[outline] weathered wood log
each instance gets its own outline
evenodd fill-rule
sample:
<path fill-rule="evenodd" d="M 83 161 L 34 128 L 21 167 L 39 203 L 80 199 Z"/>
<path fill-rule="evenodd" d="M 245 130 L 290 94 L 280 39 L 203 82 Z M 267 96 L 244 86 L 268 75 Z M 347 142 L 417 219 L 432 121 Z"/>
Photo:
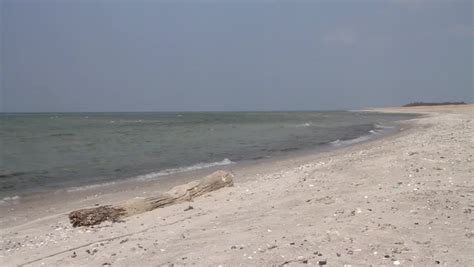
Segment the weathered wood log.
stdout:
<path fill-rule="evenodd" d="M 96 207 L 77 210 L 69 213 L 69 218 L 71 223 L 74 227 L 81 226 L 87 226 L 96 225 L 106 221 L 116 222 L 121 220 L 126 217 L 164 207 L 191 200 L 206 193 L 225 187 L 233 186 L 233 175 L 228 172 L 220 170 L 209 175 L 200 180 L 193 181 L 186 184 L 177 186 L 166 192 L 157 196 L 144 198 L 133 199 L 126 202 L 115 205 L 108 205 Z"/>

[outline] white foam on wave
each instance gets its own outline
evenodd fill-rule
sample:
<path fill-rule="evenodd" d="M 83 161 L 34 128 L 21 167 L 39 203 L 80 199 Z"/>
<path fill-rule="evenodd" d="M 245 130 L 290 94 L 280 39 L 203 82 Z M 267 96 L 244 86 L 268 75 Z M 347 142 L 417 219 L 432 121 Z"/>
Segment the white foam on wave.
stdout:
<path fill-rule="evenodd" d="M 234 164 L 232 161 L 227 158 L 221 161 L 209 163 L 201 163 L 194 165 L 186 167 L 167 169 L 162 171 L 149 173 L 148 174 L 132 177 L 129 179 L 135 179 L 143 181 L 155 179 L 163 176 L 190 171 L 203 169 L 217 166 L 221 166 L 225 165 Z M 69 193 L 88 190 L 92 189 L 96 189 L 102 187 L 110 186 L 116 184 L 116 182 L 107 182 L 103 183 L 87 185 L 69 188 L 65 191 Z M 3 202 L 0 200 L 0 204 Z"/>
<path fill-rule="evenodd" d="M 4 198 L 0 200 L 0 205 L 16 203 L 19 201 L 20 197 L 21 196 L 16 195 L 14 196 L 10 196 L 4 197 Z"/>
<path fill-rule="evenodd" d="M 370 140 L 372 138 L 371 135 L 365 135 L 352 139 L 346 140 L 342 140 L 338 139 L 329 143 L 332 143 L 330 144 L 337 147 L 341 146 L 354 144 Z"/>
<path fill-rule="evenodd" d="M 75 187 L 70 188 L 66 190 L 68 193 L 82 191 L 96 188 L 113 185 L 116 183 L 114 182 L 107 182 L 105 183 L 95 184 L 83 186 Z"/>
<path fill-rule="evenodd" d="M 379 135 L 386 131 L 390 129 L 394 129 L 396 127 L 392 126 L 388 126 L 380 125 L 376 124 L 374 129 L 369 130 L 368 133 L 370 134 L 365 135 L 352 139 L 346 140 L 342 140 L 338 139 L 334 141 L 330 142 L 330 144 L 337 147 L 341 146 L 354 144 L 367 141 L 371 139 L 375 135 Z"/>
<path fill-rule="evenodd" d="M 142 123 L 145 121 L 141 119 L 137 119 L 139 120 L 121 120 L 118 122 L 123 123 Z"/>
<path fill-rule="evenodd" d="M 309 122 L 304 122 L 306 123 L 298 124 L 294 124 L 285 126 L 285 127 L 296 128 L 305 127 L 309 127 L 313 125 Z"/>
<path fill-rule="evenodd" d="M 377 129 L 393 129 L 396 127 L 394 126 L 389 126 L 376 124 L 375 127 Z"/>
<path fill-rule="evenodd" d="M 222 166 L 236 163 L 232 161 L 227 158 L 223 160 L 218 162 L 206 163 L 199 163 L 195 165 L 184 167 L 168 169 L 162 171 L 149 173 L 149 174 L 142 175 L 134 177 L 135 179 L 142 180 L 149 180 L 164 176 L 196 170 L 204 169 L 218 166 Z"/>

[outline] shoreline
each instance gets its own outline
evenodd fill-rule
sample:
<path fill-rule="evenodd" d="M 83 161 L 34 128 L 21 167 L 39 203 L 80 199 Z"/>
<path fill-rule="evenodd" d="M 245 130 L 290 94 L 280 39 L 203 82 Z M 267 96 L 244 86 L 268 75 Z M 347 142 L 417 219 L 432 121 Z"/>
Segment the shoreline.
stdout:
<path fill-rule="evenodd" d="M 256 159 L 247 159 L 223 165 L 219 165 L 173 173 L 149 179 L 141 179 L 150 173 L 122 179 L 111 180 L 101 183 L 95 183 L 78 186 L 71 186 L 26 194 L 17 194 L 0 199 L 0 214 L 10 214 L 0 219 L 0 228 L 7 228 L 12 225 L 16 225 L 33 220 L 40 220 L 53 211 L 58 215 L 68 211 L 54 204 L 67 202 L 68 209 L 98 205 L 104 205 L 137 197 L 147 197 L 160 192 L 164 192 L 175 186 L 198 179 L 220 169 L 237 174 L 237 182 L 242 182 L 253 178 L 240 179 L 250 176 L 249 170 L 272 168 L 282 164 L 286 166 L 288 162 L 305 162 L 321 157 L 326 153 L 333 152 L 337 154 L 339 150 L 357 146 L 398 135 L 414 126 L 409 121 L 418 118 L 418 114 L 414 114 L 412 119 L 389 122 L 386 129 L 376 133 L 370 133 L 350 140 L 342 140 L 341 144 L 334 143 L 338 140 L 312 148 L 302 149 L 266 158 Z M 49 207 L 46 213 L 36 210 L 37 205 Z M 364 112 L 373 112 L 369 110 L 360 110 Z M 194 166 L 180 167 L 185 169 Z M 213 164 L 211 163 L 199 163 L 203 164 Z M 166 172 L 166 170 L 157 172 Z"/>
<path fill-rule="evenodd" d="M 472 146 L 466 133 L 472 129 L 473 106 L 468 107 L 415 109 L 426 115 L 402 122 L 401 130 L 393 134 L 365 142 L 321 152 L 231 168 L 236 176 L 235 187 L 223 189 L 189 203 L 195 208 L 191 211 L 182 211 L 189 204 L 181 204 L 133 217 L 120 224 L 107 224 L 87 229 L 72 228 L 67 221 L 66 213 L 76 208 L 91 206 L 97 203 L 104 204 L 133 197 L 145 188 L 151 192 L 157 189 L 151 182 L 140 188 L 124 188 L 108 195 L 94 195 L 78 201 L 80 194 L 71 194 L 69 199 L 52 199 L 50 204 L 37 202 L 29 208 L 32 212 L 43 205 L 48 216 L 21 224 L 29 218 L 17 218 L 15 226 L 2 223 L 1 231 L 4 241 L 0 242 L 0 261 L 9 266 L 23 263 L 85 244 L 92 244 L 77 249 L 77 256 L 71 257 L 72 252 L 66 252 L 38 261 L 33 264 L 61 265 L 96 264 L 110 263 L 114 265 L 140 264 L 199 264 L 206 265 L 223 264 L 268 265 L 285 263 L 300 264 L 325 260 L 330 264 L 412 264 L 431 265 L 438 261 L 452 265 L 468 265 L 474 261 L 468 252 L 474 234 L 468 211 L 472 209 L 472 180 L 467 179 L 472 173 Z M 200 178 L 206 171 L 200 170 L 187 179 Z M 129 240 L 121 243 L 126 238 L 110 239 L 125 234 Z M 377 109 L 376 112 L 390 112 L 396 109 Z M 413 113 L 414 109 L 396 108 L 397 112 L 403 110 Z M 452 223 L 446 224 L 452 218 L 457 220 L 455 229 Z M 431 200 L 430 209 L 422 208 Z M 446 210 L 443 205 L 457 207 Z M 86 249 L 99 251 L 87 254 Z M 166 186 L 160 185 L 161 192 Z M 434 142 L 428 138 L 440 140 Z M 444 139 L 444 132 L 449 138 Z M 452 150 L 456 153 L 445 153 Z"/>
<path fill-rule="evenodd" d="M 65 191 L 69 192 L 76 191 L 85 191 L 91 188 L 105 187 L 117 183 L 123 183 L 149 181 L 154 181 L 159 182 L 162 178 L 167 179 L 181 173 L 188 174 L 201 170 L 221 168 L 227 168 L 226 165 L 245 164 L 260 164 L 260 161 L 272 161 L 309 154 L 319 153 L 347 146 L 354 145 L 384 137 L 398 131 L 399 124 L 405 120 L 416 118 L 418 114 L 408 114 L 414 117 L 397 121 L 390 121 L 374 124 L 374 127 L 366 134 L 350 139 L 338 139 L 307 148 L 302 148 L 283 150 L 274 150 L 280 153 L 256 158 L 242 158 L 235 161 L 231 159 L 225 158 L 219 161 L 211 162 L 200 162 L 190 165 L 185 165 L 167 169 L 148 169 L 130 176 L 118 176 L 114 178 L 107 178 L 102 181 L 94 181 L 97 179 L 89 179 L 89 181 L 67 184 L 58 183 L 46 186 L 18 191 L 10 191 L 2 192 L 0 199 L 0 206 L 8 204 L 9 201 L 16 200 L 33 195 L 45 195 Z M 346 111 L 349 112 L 367 112 L 364 110 L 358 111 Z"/>
<path fill-rule="evenodd" d="M 392 115 L 367 115 L 369 112 L 355 112 L 360 113 L 352 116 L 357 121 L 357 117 L 371 117 L 375 118 L 365 123 L 363 118 L 358 124 L 348 120 L 346 124 L 347 129 L 334 135 L 328 134 L 320 136 L 326 129 L 330 129 L 331 122 L 321 123 L 329 127 L 319 127 L 317 122 L 306 123 L 294 122 L 295 123 L 285 122 L 277 128 L 299 128 L 303 130 L 291 130 L 293 136 L 302 135 L 308 137 L 304 140 L 282 139 L 271 144 L 265 143 L 268 138 L 256 138 L 259 142 L 239 141 L 243 144 L 253 142 L 252 149 L 237 145 L 227 148 L 227 152 L 216 148 L 208 150 L 208 154 L 218 156 L 210 157 L 203 155 L 195 157 L 193 153 L 176 158 L 180 150 L 172 154 L 171 158 L 163 154 L 164 159 L 175 158 L 171 160 L 164 160 L 159 157 L 152 157 L 148 160 L 138 160 L 131 163 L 121 162 L 110 166 L 104 163 L 105 168 L 91 164 L 74 164 L 68 161 L 57 163 L 53 160 L 46 162 L 36 169 L 22 168 L 22 164 L 26 165 L 35 163 L 25 151 L 28 160 L 24 163 L 17 164 L 12 161 L 11 167 L 5 168 L 1 176 L 0 205 L 17 201 L 21 197 L 37 194 L 45 195 L 50 192 L 65 190 L 84 190 L 88 188 L 99 187 L 133 179 L 138 180 L 146 180 L 150 179 L 159 180 L 164 177 L 178 173 L 191 171 L 197 169 L 205 169 L 214 165 L 225 165 L 235 163 L 255 161 L 259 159 L 274 158 L 297 155 L 302 151 L 316 152 L 332 145 L 339 146 L 358 142 L 374 138 L 371 134 L 384 134 L 383 125 L 389 125 L 393 123 L 395 118 L 400 120 L 414 115 L 402 115 L 393 117 Z M 59 135 L 75 135 L 72 133 L 56 133 L 48 132 L 48 137 Z M 70 141 L 59 140 L 59 146 L 64 142 L 66 147 Z M 125 150 L 125 154 L 133 154 L 135 150 Z M 115 162 L 110 158 L 105 157 L 104 162 Z M 139 150 L 142 155 L 150 152 L 146 150 Z M 263 132 L 260 134 L 272 136 L 271 132 Z M 325 117 L 326 113 L 316 112 L 316 117 L 321 114 Z M 122 151 L 115 158 L 123 158 Z M 312 121 L 311 117 L 306 118 L 302 121 Z M 215 141 L 208 140 L 211 146 Z M 68 158 L 72 156 L 66 153 L 65 157 Z M 44 158 L 38 154 L 35 158 Z M 302 118 L 293 118 L 300 121 Z M 56 166 L 52 170 L 50 166 Z M 352 113 L 345 111 L 341 113 Z M 53 155 L 55 150 L 51 150 Z M 102 168 L 99 172 L 97 168 Z"/>

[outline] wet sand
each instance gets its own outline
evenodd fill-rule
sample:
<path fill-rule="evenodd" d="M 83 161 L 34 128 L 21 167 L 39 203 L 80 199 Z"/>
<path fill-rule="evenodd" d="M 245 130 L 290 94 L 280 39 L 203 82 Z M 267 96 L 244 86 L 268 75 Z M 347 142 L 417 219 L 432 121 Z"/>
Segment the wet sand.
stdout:
<path fill-rule="evenodd" d="M 78 208 L 115 202 L 137 196 L 145 196 L 167 189 L 179 180 L 200 178 L 207 170 L 158 184 L 151 181 L 147 184 L 124 183 L 110 194 L 105 191 L 107 187 L 50 196 L 1 207 L 0 266 L 14 266 L 30 262 L 34 266 L 51 266 L 80 265 L 95 266 L 220 265 L 226 266 L 243 265 L 320 265 L 325 263 L 331 266 L 356 265 L 416 265 L 469 266 L 474 264 L 473 194 L 474 182 L 472 178 L 474 146 L 473 125 L 474 105 L 462 106 L 379 109 L 374 111 L 420 113 L 426 116 L 404 122 L 399 133 L 364 143 L 315 154 L 309 154 L 236 167 L 228 166 L 236 174 L 234 187 L 222 189 L 187 203 L 160 209 L 129 218 L 123 223 L 106 223 L 92 228 L 72 228 L 67 219 L 67 212 Z"/>

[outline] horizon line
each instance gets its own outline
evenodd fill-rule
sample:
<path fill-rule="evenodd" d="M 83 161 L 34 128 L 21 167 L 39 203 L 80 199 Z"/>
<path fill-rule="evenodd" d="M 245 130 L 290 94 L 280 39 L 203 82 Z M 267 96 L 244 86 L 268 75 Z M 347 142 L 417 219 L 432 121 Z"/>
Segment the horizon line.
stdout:
<path fill-rule="evenodd" d="M 290 109 L 286 110 L 282 109 L 280 110 L 276 109 L 274 110 L 192 110 L 160 111 L 12 111 L 0 111 L 0 114 L 38 114 L 61 113 L 208 113 L 219 112 L 223 113 L 232 112 L 306 112 L 329 111 L 350 111 L 355 109 L 305 109 L 297 110 L 299 109 Z M 364 109 L 363 107 L 359 109 Z"/>

